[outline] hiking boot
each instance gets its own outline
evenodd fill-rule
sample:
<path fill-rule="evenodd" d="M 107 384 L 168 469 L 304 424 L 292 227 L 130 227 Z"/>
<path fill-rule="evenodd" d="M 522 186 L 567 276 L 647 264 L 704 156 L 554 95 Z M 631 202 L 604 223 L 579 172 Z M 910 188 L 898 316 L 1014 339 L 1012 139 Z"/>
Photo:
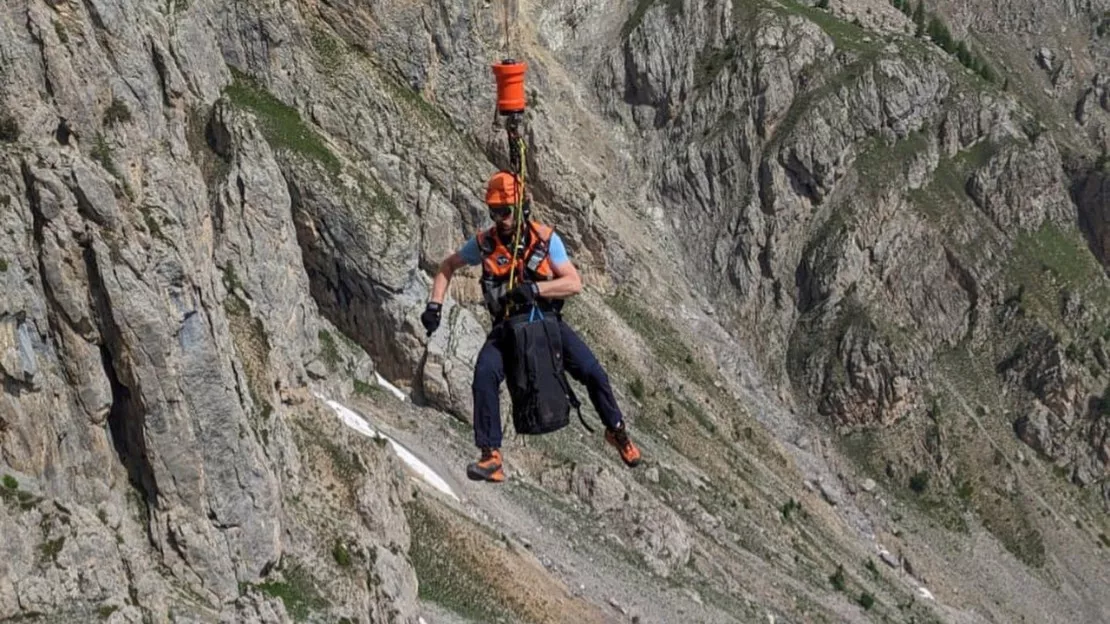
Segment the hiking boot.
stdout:
<path fill-rule="evenodd" d="M 505 480 L 505 476 L 502 466 L 501 452 L 497 449 L 493 449 L 483 448 L 480 459 L 476 462 L 468 464 L 467 469 L 467 475 L 470 480 L 482 480 L 494 482 L 501 482 Z"/>
<path fill-rule="evenodd" d="M 623 422 L 622 421 L 616 429 L 607 428 L 605 435 L 606 442 L 618 449 L 622 460 L 628 467 L 633 467 L 639 464 L 641 460 L 641 455 L 639 450 L 632 442 L 629 437 Z"/>

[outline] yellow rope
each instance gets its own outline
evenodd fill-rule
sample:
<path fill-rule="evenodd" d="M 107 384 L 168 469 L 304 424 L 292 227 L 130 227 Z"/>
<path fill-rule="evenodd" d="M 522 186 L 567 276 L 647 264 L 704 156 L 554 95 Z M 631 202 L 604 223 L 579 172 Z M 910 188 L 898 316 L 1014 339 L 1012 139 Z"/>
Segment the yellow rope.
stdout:
<path fill-rule="evenodd" d="M 512 290 L 515 286 L 515 271 L 517 264 L 521 237 L 523 230 L 523 207 L 525 195 L 526 164 L 525 155 L 525 144 L 522 136 L 518 141 L 519 159 L 521 171 L 519 176 L 518 189 L 514 211 L 514 222 L 515 228 L 513 244 L 513 254 L 510 272 L 508 289 Z M 507 316 L 509 306 L 505 309 Z"/>

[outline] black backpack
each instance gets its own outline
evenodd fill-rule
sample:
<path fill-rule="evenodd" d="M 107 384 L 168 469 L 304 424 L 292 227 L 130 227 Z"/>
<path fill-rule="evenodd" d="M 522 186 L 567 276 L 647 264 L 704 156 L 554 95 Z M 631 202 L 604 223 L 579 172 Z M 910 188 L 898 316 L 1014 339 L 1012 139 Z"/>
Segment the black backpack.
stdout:
<path fill-rule="evenodd" d="M 563 350 L 558 317 L 552 312 L 545 314 L 533 307 L 532 312 L 511 317 L 505 321 L 507 332 L 504 354 L 507 385 L 511 396 L 513 425 L 517 433 L 522 435 L 547 433 L 559 430 L 568 424 L 571 407 L 575 408 L 582 423 L 588 430 L 592 431 L 582 418 L 580 403 L 566 379 L 562 355 Z"/>

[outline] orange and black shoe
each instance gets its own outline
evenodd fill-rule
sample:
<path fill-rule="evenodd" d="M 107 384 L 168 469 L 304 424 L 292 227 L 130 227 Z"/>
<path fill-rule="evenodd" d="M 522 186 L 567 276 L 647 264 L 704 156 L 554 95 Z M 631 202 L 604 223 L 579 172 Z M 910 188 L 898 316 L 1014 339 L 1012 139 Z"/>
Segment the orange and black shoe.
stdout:
<path fill-rule="evenodd" d="M 630 439 L 622 421 L 616 429 L 607 428 L 605 436 L 606 442 L 618 449 L 622 460 L 628 467 L 633 467 L 639 464 L 641 460 L 641 455 L 639 450 Z"/>
<path fill-rule="evenodd" d="M 497 449 L 493 449 L 483 448 L 480 459 L 476 462 L 468 464 L 467 469 L 467 475 L 470 480 L 482 480 L 494 482 L 501 482 L 505 480 L 505 475 L 503 471 L 501 452 Z"/>

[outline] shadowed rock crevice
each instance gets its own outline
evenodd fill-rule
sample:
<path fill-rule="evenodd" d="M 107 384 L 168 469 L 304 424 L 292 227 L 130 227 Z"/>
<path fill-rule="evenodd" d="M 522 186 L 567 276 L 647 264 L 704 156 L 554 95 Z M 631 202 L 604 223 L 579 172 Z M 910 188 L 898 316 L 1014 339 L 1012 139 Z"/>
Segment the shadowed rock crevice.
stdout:
<path fill-rule="evenodd" d="M 131 486 L 137 491 L 145 514 L 158 497 L 158 490 L 146 447 L 145 432 L 145 409 L 134 389 L 135 384 L 125 359 L 122 339 L 100 276 L 97 258 L 92 248 L 85 248 L 84 255 L 90 280 L 89 284 L 93 302 L 101 324 L 100 331 L 103 341 L 100 347 L 101 361 L 111 389 L 112 399 L 107 421 L 114 449 L 121 464 L 126 468 Z"/>

